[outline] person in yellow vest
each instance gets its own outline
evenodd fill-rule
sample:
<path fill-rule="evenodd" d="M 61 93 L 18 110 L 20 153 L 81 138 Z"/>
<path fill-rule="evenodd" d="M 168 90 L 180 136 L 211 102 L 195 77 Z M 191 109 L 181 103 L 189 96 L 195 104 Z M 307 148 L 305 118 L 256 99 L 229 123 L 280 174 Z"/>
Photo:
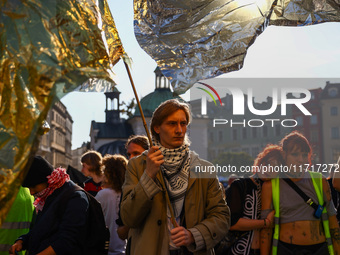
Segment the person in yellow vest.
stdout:
<path fill-rule="evenodd" d="M 237 240 L 232 244 L 227 253 L 224 251 L 218 254 L 241 255 L 255 255 L 260 254 L 260 230 L 263 228 L 271 228 L 274 220 L 274 215 L 273 211 L 268 214 L 266 218 L 261 219 L 261 187 L 264 182 L 276 177 L 277 173 L 270 170 L 277 166 L 282 165 L 283 161 L 281 153 L 282 150 L 280 146 L 268 144 L 264 149 L 257 157 L 254 162 L 253 168 L 253 175 L 248 178 L 236 179 L 231 185 L 226 200 L 231 212 L 231 225 L 229 235 L 237 237 Z"/>
<path fill-rule="evenodd" d="M 0 255 L 8 255 L 8 252 L 12 245 L 18 237 L 28 232 L 32 218 L 34 209 L 33 204 L 34 198 L 31 196 L 28 188 L 20 187 L 19 191 L 5 220 L 0 229 Z"/>
<path fill-rule="evenodd" d="M 287 165 L 282 169 L 280 177 L 272 180 L 263 184 L 262 189 L 262 208 L 261 217 L 264 217 L 275 208 L 275 219 L 274 234 L 272 235 L 273 229 L 261 229 L 261 254 L 283 254 L 287 255 L 294 254 L 314 255 L 333 254 L 340 254 L 340 237 L 339 226 L 336 217 L 336 211 L 333 204 L 329 187 L 327 181 L 320 173 L 307 171 L 311 163 L 312 149 L 307 139 L 300 132 L 294 131 L 281 140 L 281 144 L 283 151 L 283 157 Z M 305 199 L 297 191 L 293 189 L 294 184 L 288 184 L 290 179 L 309 199 Z"/>

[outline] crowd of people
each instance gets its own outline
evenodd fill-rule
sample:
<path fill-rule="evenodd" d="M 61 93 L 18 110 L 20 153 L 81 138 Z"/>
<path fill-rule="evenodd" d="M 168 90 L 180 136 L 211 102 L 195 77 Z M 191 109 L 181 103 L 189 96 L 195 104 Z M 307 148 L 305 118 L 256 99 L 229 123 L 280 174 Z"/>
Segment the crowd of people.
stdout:
<path fill-rule="evenodd" d="M 256 173 L 248 179 L 236 180 L 230 186 L 227 198 L 227 202 L 232 212 L 230 232 L 239 237 L 230 250 L 230 254 L 339 254 L 339 225 L 336 217 L 337 212 L 332 201 L 330 188 L 326 179 L 320 173 L 307 171 L 294 171 L 300 167 L 311 163 L 312 149 L 308 141 L 301 133 L 294 131 L 282 139 L 278 145 L 268 145 L 258 156 L 255 160 L 254 165 L 269 165 L 274 166 L 283 165 L 288 166 L 291 171 L 283 172 L 273 172 L 264 176 L 263 173 Z M 334 189 L 333 193 L 338 193 Z"/>
<path fill-rule="evenodd" d="M 152 145 L 147 137 L 139 135 L 130 137 L 126 144 L 128 159 L 121 155 L 102 155 L 92 149 L 81 156 L 82 173 L 91 178 L 84 185 L 83 191 L 71 181 L 64 168 L 55 168 L 41 156 L 35 156 L 30 163 L 30 167 L 22 185 L 24 190 L 34 196 L 34 212 L 32 208 L 32 196 L 26 199 L 27 216 L 25 228 L 11 236 L 12 244 L 6 246 L 10 255 L 27 250 L 29 255 L 70 254 L 88 254 L 86 245 L 89 228 L 90 201 L 84 189 L 99 201 L 105 221 L 110 233 L 107 255 L 127 254 L 176 255 L 198 254 L 233 254 L 237 255 L 276 254 L 340 254 L 340 235 L 336 209 L 333 200 L 340 204 L 336 189 L 340 188 L 340 178 L 331 175 L 330 181 L 317 172 L 292 170 L 312 163 L 312 149 L 308 141 L 301 133 L 294 131 L 283 138 L 277 145 L 269 144 L 258 155 L 254 161 L 254 169 L 260 169 L 264 166 L 288 166 L 289 171 L 281 172 L 255 171 L 248 179 L 232 176 L 226 192 L 216 177 L 195 172 L 195 166 L 213 166 L 210 162 L 200 158 L 190 147 L 187 128 L 191 120 L 191 113 L 188 105 L 177 100 L 168 100 L 161 104 L 153 114 L 150 126 L 152 137 Z M 69 197 L 65 203 L 65 193 Z"/>

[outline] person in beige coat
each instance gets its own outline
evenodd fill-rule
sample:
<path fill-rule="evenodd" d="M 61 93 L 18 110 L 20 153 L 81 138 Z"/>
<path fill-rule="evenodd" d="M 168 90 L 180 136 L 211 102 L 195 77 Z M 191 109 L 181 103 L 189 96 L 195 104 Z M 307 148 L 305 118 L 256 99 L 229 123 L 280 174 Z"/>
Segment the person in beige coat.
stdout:
<path fill-rule="evenodd" d="M 223 199 L 218 180 L 217 178 L 199 178 L 203 176 L 197 169 L 205 169 L 212 164 L 199 158 L 197 154 L 190 150 L 186 132 L 191 116 L 188 105 L 177 100 L 168 100 L 163 103 L 155 110 L 151 122 L 151 129 L 153 140 L 153 146 L 141 155 L 129 161 L 125 182 L 123 186 L 123 199 L 121 205 L 121 216 L 124 224 L 130 227 L 127 250 L 127 254 L 152 255 L 214 254 L 213 248 L 228 232 L 230 225 L 230 211 Z M 171 202 L 171 208 L 168 207 L 165 196 L 165 189 L 160 185 L 162 176 Z M 172 210 L 176 222 L 172 221 L 170 210 Z"/>

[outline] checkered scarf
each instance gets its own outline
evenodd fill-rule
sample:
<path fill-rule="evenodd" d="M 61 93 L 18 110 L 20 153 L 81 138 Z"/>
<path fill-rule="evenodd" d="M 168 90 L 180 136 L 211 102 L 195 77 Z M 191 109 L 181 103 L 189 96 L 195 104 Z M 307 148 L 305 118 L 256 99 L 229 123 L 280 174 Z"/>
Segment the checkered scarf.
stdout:
<path fill-rule="evenodd" d="M 62 168 L 57 168 L 50 174 L 52 175 L 47 176 L 48 182 L 48 187 L 45 189 L 36 194 L 35 195 L 35 200 L 33 203 L 36 209 L 37 214 L 39 210 L 41 212 L 45 204 L 47 197 L 52 194 L 55 190 L 59 188 L 66 182 L 70 180 L 70 176 L 66 173 L 66 169 Z"/>
<path fill-rule="evenodd" d="M 182 209 L 186 191 L 188 184 L 188 180 L 190 163 L 189 148 L 188 144 L 183 144 L 180 148 L 170 149 L 164 147 L 157 141 L 153 141 L 154 145 L 159 147 L 164 157 L 164 162 L 161 166 L 161 170 L 163 174 L 165 180 L 165 184 L 167 189 L 174 213 L 175 218 L 179 217 Z"/>

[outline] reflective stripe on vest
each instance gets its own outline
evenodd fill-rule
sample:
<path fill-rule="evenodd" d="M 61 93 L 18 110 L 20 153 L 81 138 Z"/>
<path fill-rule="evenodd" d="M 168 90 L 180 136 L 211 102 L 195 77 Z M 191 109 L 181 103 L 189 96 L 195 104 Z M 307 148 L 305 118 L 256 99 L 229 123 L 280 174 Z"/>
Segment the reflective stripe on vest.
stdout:
<path fill-rule="evenodd" d="M 29 229 L 30 225 L 30 222 L 5 222 L 1 225 L 1 229 Z"/>
<path fill-rule="evenodd" d="M 280 197 L 279 178 L 271 179 L 272 187 L 272 192 L 273 204 L 275 211 L 275 222 L 273 240 L 272 251 L 272 255 L 277 255 L 277 247 L 279 239 L 279 211 Z M 324 203 L 323 198 L 323 193 L 322 176 L 320 173 L 314 172 L 309 171 L 312 181 L 318 200 L 319 205 Z M 323 212 L 321 217 L 323 225 L 329 252 L 330 255 L 334 255 L 334 251 L 331 238 L 329 226 L 328 216 L 326 207 L 325 209 L 324 207 Z"/>
<path fill-rule="evenodd" d="M 275 211 L 275 215 L 274 224 L 275 222 L 274 229 L 273 239 L 272 250 L 272 255 L 276 255 L 277 253 L 277 249 L 279 237 L 279 210 L 280 198 L 279 194 L 280 194 L 279 182 L 279 178 L 276 178 L 271 180 L 272 186 L 272 192 L 273 204 Z"/>
<path fill-rule="evenodd" d="M 324 204 L 323 195 L 323 189 L 322 176 L 320 173 L 314 172 L 309 171 L 318 200 L 319 204 L 322 205 Z M 329 253 L 330 255 L 334 255 L 334 251 L 331 238 L 329 226 L 328 216 L 326 207 L 324 207 L 321 218 L 322 220 L 323 225 L 326 239 L 328 246 Z"/>
<path fill-rule="evenodd" d="M 30 222 L 5 222 L 1 225 L 0 232 L 0 255 L 8 254 L 8 251 L 11 247 L 16 239 L 23 234 L 29 232 Z"/>
<path fill-rule="evenodd" d="M 8 244 L 0 244 L 0 252 L 4 252 L 8 253 L 9 249 L 13 246 L 12 245 Z"/>

